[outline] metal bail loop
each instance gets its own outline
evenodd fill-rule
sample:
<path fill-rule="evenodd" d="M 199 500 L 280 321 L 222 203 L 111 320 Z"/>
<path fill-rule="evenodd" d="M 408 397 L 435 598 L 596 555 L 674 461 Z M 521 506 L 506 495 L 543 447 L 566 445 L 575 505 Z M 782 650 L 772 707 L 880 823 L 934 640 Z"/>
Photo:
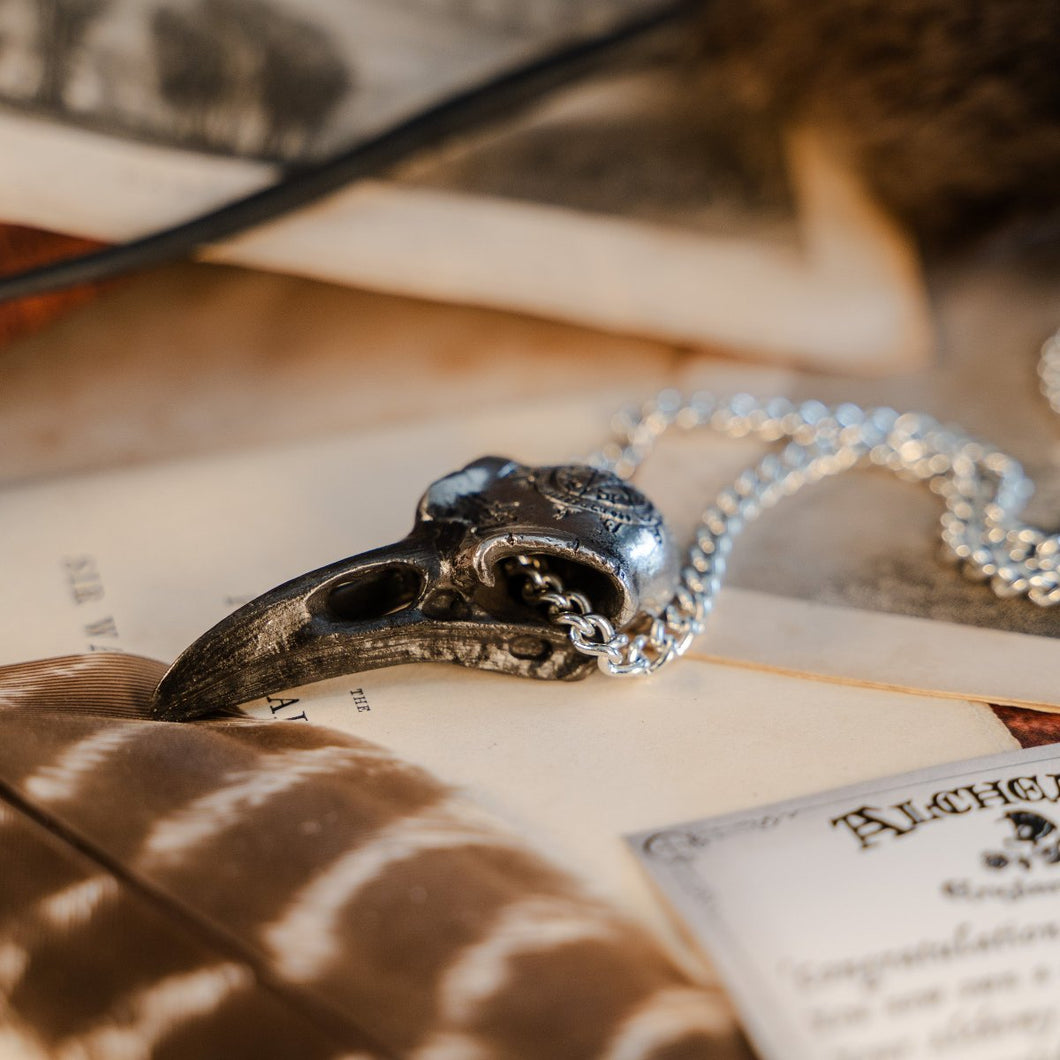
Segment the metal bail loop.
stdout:
<path fill-rule="evenodd" d="M 579 679 L 596 668 L 593 659 L 577 649 L 568 633 L 525 597 L 513 557 L 539 558 L 561 578 L 567 591 L 581 593 L 607 621 L 620 628 L 642 612 L 661 608 L 674 591 L 679 572 L 678 552 L 658 511 L 638 490 L 611 473 L 582 465 L 532 468 L 498 457 L 485 457 L 433 484 L 421 500 L 412 532 L 401 541 L 300 576 L 260 596 L 221 621 L 184 651 L 162 679 L 154 695 L 154 715 L 162 720 L 182 720 L 315 681 L 409 662 L 444 662 L 540 679 Z"/>

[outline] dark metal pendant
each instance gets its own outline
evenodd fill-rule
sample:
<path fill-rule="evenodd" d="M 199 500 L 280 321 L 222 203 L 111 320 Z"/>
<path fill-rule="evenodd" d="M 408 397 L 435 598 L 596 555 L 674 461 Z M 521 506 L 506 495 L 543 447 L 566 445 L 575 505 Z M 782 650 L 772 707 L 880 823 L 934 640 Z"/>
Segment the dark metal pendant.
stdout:
<path fill-rule="evenodd" d="M 639 613 L 659 609 L 670 597 L 679 573 L 678 554 L 660 513 L 638 490 L 612 474 L 583 465 L 531 468 L 503 458 L 485 457 L 434 483 L 420 502 L 412 532 L 401 541 L 305 574 L 261 595 L 220 622 L 184 651 L 160 682 L 154 697 L 154 715 L 163 720 L 181 720 L 325 678 L 411 662 L 445 662 L 541 679 L 578 679 L 594 668 L 594 661 L 576 650 L 564 632 L 524 601 L 505 565 L 514 556 L 542 557 L 569 588 L 586 594 L 597 611 L 621 628 Z"/>

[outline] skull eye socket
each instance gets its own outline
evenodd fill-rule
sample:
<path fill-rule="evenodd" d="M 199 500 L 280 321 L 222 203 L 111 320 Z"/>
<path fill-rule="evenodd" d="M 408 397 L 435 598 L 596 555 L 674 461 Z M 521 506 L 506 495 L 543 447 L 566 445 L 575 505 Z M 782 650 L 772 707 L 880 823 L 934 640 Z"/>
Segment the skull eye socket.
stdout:
<path fill-rule="evenodd" d="M 614 579 L 585 563 L 573 562 L 550 553 L 535 553 L 533 558 L 540 558 L 546 570 L 554 572 L 562 582 L 565 590 L 580 592 L 587 596 L 595 610 L 607 617 L 614 617 L 622 604 Z M 497 568 L 497 583 L 503 586 L 508 598 L 522 608 L 527 606 L 522 591 L 527 582 L 527 575 L 518 568 L 502 561 Z"/>
<path fill-rule="evenodd" d="M 328 595 L 326 607 L 330 616 L 338 621 L 361 622 L 382 618 L 403 610 L 418 599 L 424 587 L 423 575 L 417 568 L 403 564 L 394 564 L 369 570 L 353 579 L 335 586 Z"/>

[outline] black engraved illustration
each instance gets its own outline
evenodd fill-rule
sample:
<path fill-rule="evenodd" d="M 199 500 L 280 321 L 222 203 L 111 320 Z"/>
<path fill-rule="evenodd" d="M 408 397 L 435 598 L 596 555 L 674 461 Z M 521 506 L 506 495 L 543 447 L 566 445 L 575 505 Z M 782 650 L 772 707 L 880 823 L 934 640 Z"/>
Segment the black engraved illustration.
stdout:
<path fill-rule="evenodd" d="M 1052 820 L 1038 813 L 1025 810 L 1008 811 L 1002 819 L 1011 826 L 1013 834 L 1004 840 L 1004 849 L 985 852 L 982 856 L 983 867 L 998 871 L 1016 867 L 1028 872 L 1035 864 L 1057 865 L 1060 861 L 1060 830 Z"/>
<path fill-rule="evenodd" d="M 111 134 L 187 148 L 279 161 L 300 161 L 339 149 L 526 54 L 527 46 L 545 49 L 556 40 L 602 29 L 622 15 L 651 6 L 652 0 L 316 0 L 310 5 L 297 0 L 0 0 L 0 104 Z"/>
<path fill-rule="evenodd" d="M 61 106 L 74 58 L 92 23 L 106 8 L 107 0 L 38 0 L 37 18 L 39 39 L 41 43 L 41 74 L 36 96 L 38 102 L 45 107 L 54 108 Z"/>
<path fill-rule="evenodd" d="M 352 74 L 321 28 L 264 0 L 203 0 L 188 11 L 160 8 L 151 21 L 159 89 L 162 99 L 171 107 L 183 142 L 211 148 L 230 142 L 239 121 L 257 120 L 256 153 L 271 157 L 295 157 L 311 145 L 344 95 L 354 86 Z"/>
<path fill-rule="evenodd" d="M 44 115 L 108 132 L 199 149 L 281 160 L 311 155 L 338 107 L 357 90 L 353 56 L 339 46 L 325 21 L 283 0 L 50 0 L 6 0 L 0 7 L 0 100 Z"/>

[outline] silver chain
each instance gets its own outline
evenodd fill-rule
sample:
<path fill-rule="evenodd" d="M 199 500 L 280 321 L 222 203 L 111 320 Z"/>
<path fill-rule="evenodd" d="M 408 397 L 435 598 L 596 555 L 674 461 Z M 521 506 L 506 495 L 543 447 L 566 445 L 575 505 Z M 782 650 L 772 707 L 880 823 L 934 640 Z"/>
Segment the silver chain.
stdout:
<path fill-rule="evenodd" d="M 619 631 L 580 593 L 567 591 L 561 579 L 538 557 L 516 556 L 512 567 L 525 575 L 523 597 L 531 604 L 544 608 L 551 623 L 566 630 L 577 651 L 596 657 L 602 670 L 612 676 L 650 674 L 684 653 L 704 628 L 722 583 L 735 539 L 750 521 L 804 486 L 859 466 L 884 468 L 907 480 L 923 482 L 945 502 L 940 531 L 946 549 L 972 580 L 987 581 L 998 597 L 1024 596 L 1041 607 L 1060 605 L 1060 537 L 1018 521 L 1034 485 L 1014 458 L 924 414 L 846 404 L 830 407 L 814 400 L 796 404 L 782 397 L 763 401 L 743 393 L 723 401 L 710 394 L 697 394 L 686 400 L 676 391 L 665 391 L 639 410 L 622 412 L 614 420 L 616 439 L 589 462 L 627 479 L 651 453 L 658 439 L 670 429 L 710 428 L 731 438 L 750 437 L 787 444 L 738 476 L 704 512 L 671 602 L 657 615 L 640 616 L 629 629 Z M 1060 415 L 1060 331 L 1043 345 L 1039 368 L 1042 390 L 1053 409 Z"/>

